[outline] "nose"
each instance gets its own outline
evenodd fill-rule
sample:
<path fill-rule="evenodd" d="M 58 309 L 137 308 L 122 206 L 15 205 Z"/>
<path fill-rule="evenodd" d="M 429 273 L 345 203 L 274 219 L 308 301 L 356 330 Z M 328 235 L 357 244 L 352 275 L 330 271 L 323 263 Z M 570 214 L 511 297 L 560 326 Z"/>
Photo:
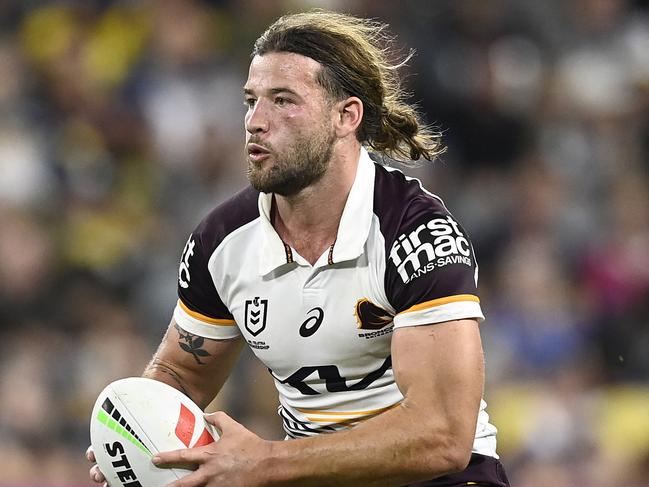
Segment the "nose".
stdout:
<path fill-rule="evenodd" d="M 245 118 L 245 128 L 250 134 L 267 132 L 269 128 L 269 120 L 267 112 L 261 99 L 257 101 L 253 107 L 249 108 Z"/>

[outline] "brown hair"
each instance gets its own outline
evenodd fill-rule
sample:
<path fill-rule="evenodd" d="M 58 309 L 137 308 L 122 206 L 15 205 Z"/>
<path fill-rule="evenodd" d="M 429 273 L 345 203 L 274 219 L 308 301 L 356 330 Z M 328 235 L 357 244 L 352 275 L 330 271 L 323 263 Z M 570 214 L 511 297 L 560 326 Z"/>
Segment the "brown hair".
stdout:
<path fill-rule="evenodd" d="M 391 64 L 388 58 L 393 55 L 393 38 L 386 33 L 387 25 L 373 20 L 359 18 L 345 14 L 321 10 L 315 10 L 308 12 L 283 16 L 271 25 L 255 42 L 252 55 L 263 55 L 270 52 L 290 52 L 312 58 L 323 66 L 316 80 L 334 99 L 339 100 L 349 96 L 357 96 L 363 103 L 365 113 L 356 135 L 360 141 L 394 159 L 418 160 L 422 157 L 430 161 L 443 151 L 440 134 L 422 123 L 415 108 L 404 101 L 406 95 L 401 88 L 397 70 L 412 57 L 412 52 L 398 64 Z"/>

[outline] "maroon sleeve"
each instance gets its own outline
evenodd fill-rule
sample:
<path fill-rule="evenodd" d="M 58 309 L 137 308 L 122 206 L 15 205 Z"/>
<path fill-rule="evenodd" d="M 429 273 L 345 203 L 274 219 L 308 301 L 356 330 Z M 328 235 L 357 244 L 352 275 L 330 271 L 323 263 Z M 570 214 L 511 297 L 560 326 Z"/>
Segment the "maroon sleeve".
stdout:
<path fill-rule="evenodd" d="M 472 246 L 467 233 L 447 209 L 441 199 L 424 190 L 418 180 L 406 177 L 402 172 L 377 165 L 374 200 L 374 212 L 378 216 L 382 234 L 385 240 L 386 268 L 384 281 L 387 298 L 398 314 L 416 305 L 444 299 L 478 301 L 476 287 L 477 267 Z"/>
<path fill-rule="evenodd" d="M 222 204 L 211 211 L 201 222 L 190 236 L 183 251 L 179 267 L 178 280 L 178 295 L 181 303 L 190 312 L 197 313 L 208 319 L 233 320 L 232 315 L 222 300 L 215 286 L 209 267 L 209 260 L 214 252 L 228 234 L 258 217 L 259 215 L 257 203 L 259 193 L 251 187 L 247 187 Z"/>
<path fill-rule="evenodd" d="M 178 296 L 183 305 L 190 311 L 212 319 L 233 319 L 232 315 L 222 301 L 215 286 L 208 268 L 208 261 L 214 249 L 206 248 L 199 226 L 190 236 L 184 248 L 179 266 L 178 279 Z"/>
<path fill-rule="evenodd" d="M 385 279 L 385 287 L 388 299 L 398 313 L 406 310 L 415 305 L 439 299 L 464 295 L 477 296 L 476 281 L 477 276 L 475 259 L 472 246 L 467 233 L 450 213 L 435 198 L 428 196 L 419 196 L 413 200 L 405 212 L 391 242 L 386 242 L 387 257 Z"/>

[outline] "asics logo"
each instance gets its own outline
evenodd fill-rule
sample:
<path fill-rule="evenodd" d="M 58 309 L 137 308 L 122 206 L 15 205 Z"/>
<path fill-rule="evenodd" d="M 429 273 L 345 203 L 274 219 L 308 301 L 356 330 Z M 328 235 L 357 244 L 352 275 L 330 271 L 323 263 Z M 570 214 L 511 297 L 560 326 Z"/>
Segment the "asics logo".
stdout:
<path fill-rule="evenodd" d="M 306 338 L 311 336 L 318 330 L 322 323 L 324 317 L 324 313 L 323 309 L 319 307 L 315 307 L 307 313 L 307 319 L 302 323 L 300 327 L 299 332 L 301 336 Z"/>

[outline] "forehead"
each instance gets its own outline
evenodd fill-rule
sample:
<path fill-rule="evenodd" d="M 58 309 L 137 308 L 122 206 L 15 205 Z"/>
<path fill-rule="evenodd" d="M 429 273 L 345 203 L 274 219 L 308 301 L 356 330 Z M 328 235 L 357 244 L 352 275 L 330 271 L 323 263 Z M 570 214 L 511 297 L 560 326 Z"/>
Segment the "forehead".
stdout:
<path fill-rule="evenodd" d="M 258 55 L 253 58 L 250 65 L 248 78 L 245 88 L 250 90 L 257 91 L 280 88 L 289 88 L 297 92 L 309 91 L 320 88 L 316 81 L 316 75 L 321 66 L 318 62 L 308 57 L 299 54 L 283 52 L 273 52 L 262 55 Z"/>

